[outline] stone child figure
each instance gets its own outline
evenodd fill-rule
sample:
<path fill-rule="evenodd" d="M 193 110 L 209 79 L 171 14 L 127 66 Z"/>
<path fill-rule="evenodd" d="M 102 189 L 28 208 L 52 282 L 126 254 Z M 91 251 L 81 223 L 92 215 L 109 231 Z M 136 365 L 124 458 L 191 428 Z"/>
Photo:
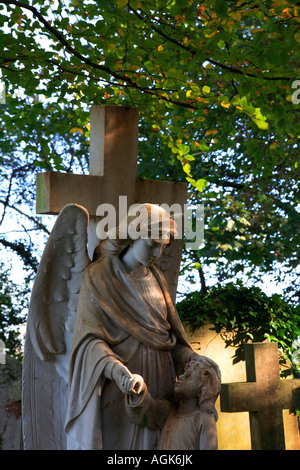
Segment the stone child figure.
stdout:
<path fill-rule="evenodd" d="M 157 450 L 218 450 L 218 445 L 216 423 L 218 417 L 215 407 L 216 400 L 220 392 L 221 384 L 220 377 L 215 368 L 203 365 L 198 360 L 191 360 L 187 365 L 184 372 L 175 383 L 174 390 L 173 402 L 162 400 L 156 400 L 151 397 L 145 383 L 142 387 L 142 391 L 138 394 L 134 390 L 125 396 L 126 412 L 130 421 L 156 429 L 161 429 L 160 435 L 157 446 Z"/>

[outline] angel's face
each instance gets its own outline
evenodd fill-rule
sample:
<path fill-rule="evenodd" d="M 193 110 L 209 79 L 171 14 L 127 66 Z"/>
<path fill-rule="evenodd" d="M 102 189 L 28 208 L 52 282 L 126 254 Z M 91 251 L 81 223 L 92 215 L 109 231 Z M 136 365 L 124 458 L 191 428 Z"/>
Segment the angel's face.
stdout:
<path fill-rule="evenodd" d="M 169 244 L 169 240 L 163 239 L 149 239 L 151 238 L 144 239 L 140 238 L 140 239 L 135 240 L 130 250 L 130 254 L 134 262 L 140 265 L 143 265 L 148 267 L 152 265 L 161 255 L 165 247 Z"/>

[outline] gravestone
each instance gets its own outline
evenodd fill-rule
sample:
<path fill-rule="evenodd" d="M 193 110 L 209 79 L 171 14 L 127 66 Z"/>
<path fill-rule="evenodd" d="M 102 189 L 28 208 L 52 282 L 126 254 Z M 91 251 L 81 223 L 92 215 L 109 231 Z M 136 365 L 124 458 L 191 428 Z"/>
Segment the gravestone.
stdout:
<path fill-rule="evenodd" d="M 21 384 L 22 368 L 21 363 L 14 358 L 7 355 L 5 353 L 3 342 L 0 345 L 0 426 L 0 450 L 20 450 L 22 447 L 22 434 L 21 389 Z"/>
<path fill-rule="evenodd" d="M 118 106 L 93 106 L 90 112 L 90 150 L 89 175 L 52 172 L 40 173 L 37 178 L 36 211 L 40 214 L 58 214 L 65 205 L 72 203 L 76 203 L 86 208 L 90 215 L 89 237 L 88 241 L 89 249 L 89 254 L 91 258 L 95 247 L 99 244 L 99 239 L 96 234 L 96 226 L 104 214 L 99 214 L 98 206 L 108 204 L 114 206 L 117 217 L 120 211 L 125 216 L 130 206 L 137 203 L 166 204 L 170 207 L 175 204 L 179 206 L 183 215 L 187 197 L 187 187 L 186 183 L 168 181 L 150 180 L 138 178 L 137 173 L 138 141 L 138 109 Z M 160 266 L 168 281 L 174 300 L 176 293 L 178 275 L 180 267 L 182 240 L 178 239 L 173 242 L 167 250 Z M 126 197 L 127 207 L 121 207 Z M 116 225 L 120 222 L 117 218 Z"/>
<path fill-rule="evenodd" d="M 222 384 L 221 395 L 221 412 L 249 412 L 252 450 L 286 450 L 282 409 L 300 409 L 300 379 L 280 380 L 279 358 L 278 347 L 276 343 L 253 343 L 251 344 L 245 344 L 245 354 L 247 382 L 239 382 L 226 384 Z"/>
<path fill-rule="evenodd" d="M 221 370 L 223 383 L 239 382 L 243 382 L 247 381 L 245 362 L 243 361 L 233 364 L 233 359 L 235 355 L 235 349 L 232 345 L 227 347 L 224 340 L 221 335 L 214 330 L 212 325 L 207 324 L 188 336 L 196 352 L 207 356 L 217 362 Z M 220 398 L 216 401 L 216 406 L 219 417 L 217 422 L 218 440 L 218 444 L 219 450 L 252 450 L 249 416 L 249 411 L 229 412 L 222 411 L 220 407 Z M 286 450 L 300 450 L 300 442 L 299 425 L 297 417 L 287 409 L 282 411 L 283 416 Z M 291 382 L 293 379 L 286 379 L 285 382 Z M 189 332 L 188 325 L 185 329 Z"/>

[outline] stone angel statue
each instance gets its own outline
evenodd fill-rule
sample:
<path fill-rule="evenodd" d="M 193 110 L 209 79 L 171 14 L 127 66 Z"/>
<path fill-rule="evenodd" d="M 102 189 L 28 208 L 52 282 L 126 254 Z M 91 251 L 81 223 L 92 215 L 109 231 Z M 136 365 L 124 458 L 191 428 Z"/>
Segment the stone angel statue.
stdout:
<path fill-rule="evenodd" d="M 176 237 L 176 224 L 167 211 L 153 204 L 141 204 L 137 223 L 137 211 L 128 214 L 115 231 L 98 245 L 92 263 L 87 254 L 88 213 L 84 208 L 74 204 L 65 207 L 60 213 L 44 250 L 33 289 L 29 311 L 24 358 L 23 387 L 24 449 L 121 450 L 156 450 L 160 431 L 131 421 L 125 411 L 124 394 L 140 394 L 146 383 L 152 398 L 159 400 L 171 400 L 175 382 L 189 361 L 194 360 L 213 366 L 219 375 L 218 366 L 208 358 L 196 354 L 190 344 L 171 297 L 166 279 L 156 264 L 165 248 Z"/>

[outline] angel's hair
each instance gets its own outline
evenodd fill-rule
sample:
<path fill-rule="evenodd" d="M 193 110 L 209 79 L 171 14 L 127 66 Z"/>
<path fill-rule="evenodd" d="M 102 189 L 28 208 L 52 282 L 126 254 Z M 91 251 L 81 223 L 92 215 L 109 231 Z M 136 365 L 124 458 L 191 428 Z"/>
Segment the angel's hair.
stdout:
<path fill-rule="evenodd" d="M 121 222 L 117 228 L 107 233 L 107 238 L 100 242 L 94 253 L 93 262 L 106 256 L 113 256 L 118 255 L 124 250 L 130 246 L 139 238 L 165 239 L 169 244 L 177 235 L 176 223 L 166 210 L 157 205 L 146 203 L 134 207 Z"/>

